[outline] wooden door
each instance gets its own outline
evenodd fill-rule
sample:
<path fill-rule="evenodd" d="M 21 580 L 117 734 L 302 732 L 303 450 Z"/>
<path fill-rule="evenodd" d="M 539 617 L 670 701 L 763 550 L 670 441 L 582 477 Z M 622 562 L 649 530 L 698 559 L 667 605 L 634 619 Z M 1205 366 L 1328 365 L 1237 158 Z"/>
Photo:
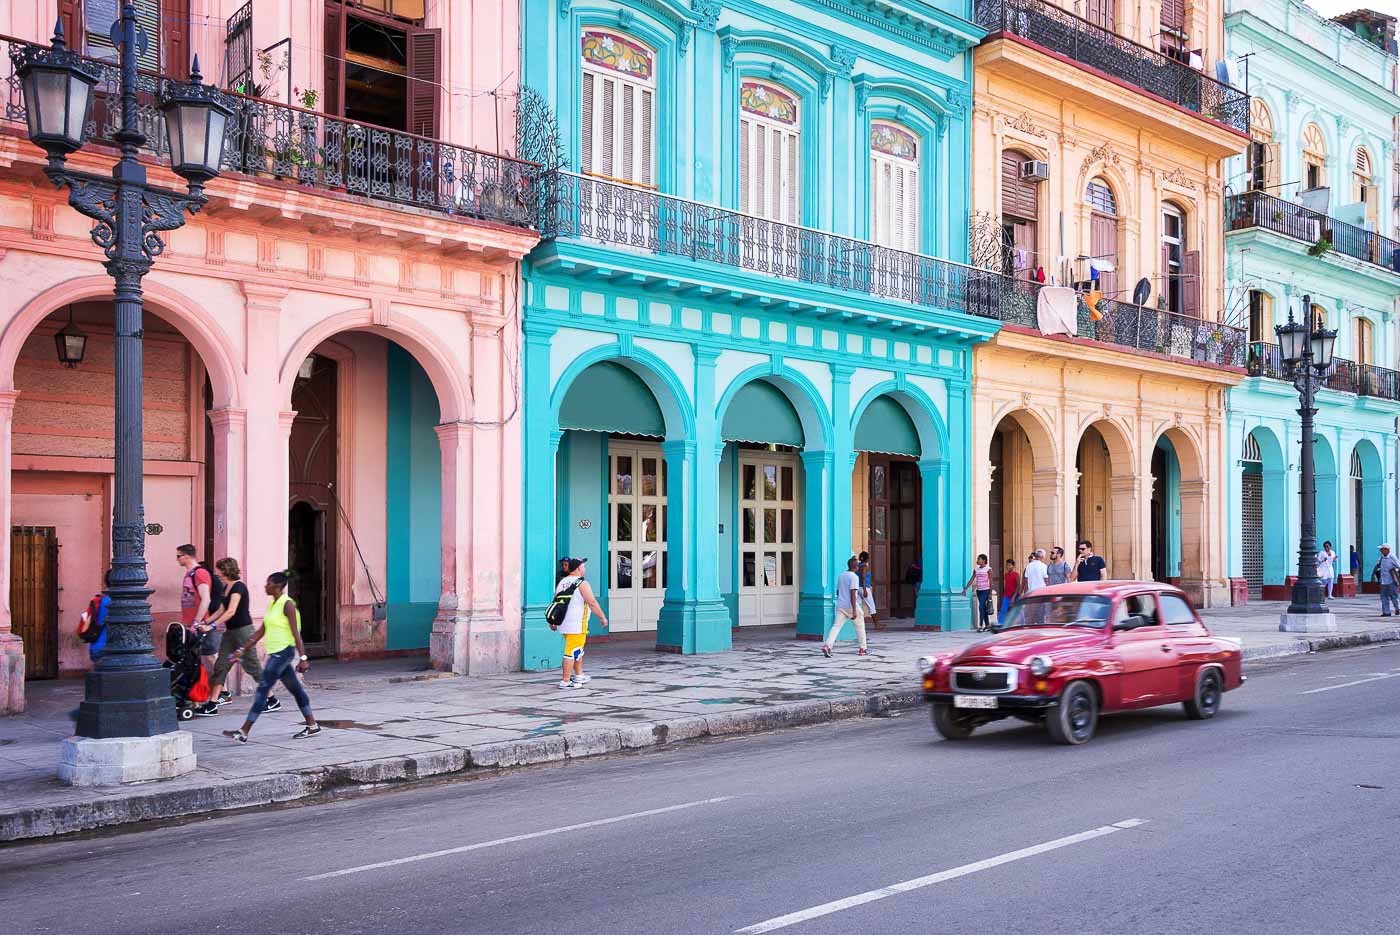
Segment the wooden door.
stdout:
<path fill-rule="evenodd" d="M 1019 278 L 1032 278 L 1036 267 L 1040 264 L 1037 249 L 1038 194 L 1035 183 L 1020 179 L 1021 164 L 1028 159 L 1023 153 L 1007 150 L 1001 156 L 1002 210 L 1002 224 L 1010 230 L 1013 250 L 1013 269 Z"/>
<path fill-rule="evenodd" d="M 920 480 L 916 463 L 907 459 L 871 454 L 870 458 L 868 547 L 872 568 L 872 585 L 875 591 L 878 616 L 883 619 L 910 618 L 914 615 L 917 587 L 905 583 L 905 576 L 912 563 L 921 559 L 921 511 Z"/>
<path fill-rule="evenodd" d="M 11 560 L 10 603 L 13 631 L 23 639 L 27 679 L 44 679 L 57 677 L 59 670 L 58 633 L 58 544 L 54 527 L 15 526 L 11 532 Z"/>
<path fill-rule="evenodd" d="M 1092 212 L 1091 217 L 1091 243 L 1090 254 L 1096 260 L 1113 266 L 1115 271 L 1101 271 L 1099 279 L 1100 289 L 1106 297 L 1117 298 L 1118 284 L 1118 218 L 1099 212 Z"/>
<path fill-rule="evenodd" d="M 1086 11 L 1086 18 L 1092 23 L 1106 30 L 1114 31 L 1116 27 L 1116 0 L 1087 0 Z"/>
<path fill-rule="evenodd" d="M 292 427 L 289 443 L 289 522 L 288 563 L 293 575 L 287 590 L 300 609 L 303 638 L 309 655 L 326 656 L 335 654 L 338 612 L 338 534 L 342 512 L 337 493 L 338 435 L 338 369 L 334 360 L 316 355 L 309 379 L 298 378 L 293 390 L 292 405 L 297 414 Z"/>

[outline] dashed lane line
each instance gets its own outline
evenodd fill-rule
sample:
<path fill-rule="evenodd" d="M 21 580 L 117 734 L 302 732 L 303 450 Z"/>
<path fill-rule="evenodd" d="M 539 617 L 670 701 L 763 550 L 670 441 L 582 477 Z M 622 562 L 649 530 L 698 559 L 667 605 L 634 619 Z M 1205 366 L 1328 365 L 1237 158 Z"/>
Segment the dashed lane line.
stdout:
<path fill-rule="evenodd" d="M 1383 674 L 1335 685 L 1331 685 L 1313 689 L 1299 693 L 1305 695 L 1330 691 L 1364 684 L 1381 680 L 1400 677 L 1400 672 Z"/>

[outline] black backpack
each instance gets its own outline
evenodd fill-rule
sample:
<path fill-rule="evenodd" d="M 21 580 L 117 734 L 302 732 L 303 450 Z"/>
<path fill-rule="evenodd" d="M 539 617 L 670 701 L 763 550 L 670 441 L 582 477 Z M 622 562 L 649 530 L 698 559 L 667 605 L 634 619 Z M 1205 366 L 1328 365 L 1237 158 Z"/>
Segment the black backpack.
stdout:
<path fill-rule="evenodd" d="M 572 597 L 582 582 L 581 577 L 571 585 L 556 594 L 545 610 L 545 619 L 552 630 L 557 630 L 564 622 Z"/>
<path fill-rule="evenodd" d="M 212 617 L 222 610 L 225 596 L 225 586 L 220 576 L 215 572 L 211 571 L 211 577 L 209 607 L 209 615 Z"/>

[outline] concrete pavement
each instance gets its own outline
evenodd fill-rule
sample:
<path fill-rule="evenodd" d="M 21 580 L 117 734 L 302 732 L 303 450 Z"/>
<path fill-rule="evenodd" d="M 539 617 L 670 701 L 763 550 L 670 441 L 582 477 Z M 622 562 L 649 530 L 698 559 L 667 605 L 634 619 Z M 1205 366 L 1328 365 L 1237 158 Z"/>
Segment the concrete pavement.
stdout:
<path fill-rule="evenodd" d="M 189 931 L 326 935 L 443 931 L 552 935 L 562 930 L 637 935 L 781 932 L 796 935 L 1029 932 L 1045 935 L 1202 935 L 1208 933 L 1374 935 L 1400 916 L 1393 862 L 1400 798 L 1393 747 L 1400 736 L 1400 645 L 1260 664 L 1212 722 L 1189 722 L 1175 706 L 1107 719 L 1085 748 L 1053 747 L 1037 727 L 1002 721 L 957 744 L 938 740 L 923 712 L 680 746 L 663 755 L 611 758 L 287 810 L 252 810 L 205 821 L 0 848 L 0 912 L 14 930 L 35 935 L 72 932 L 80 921 L 101 919 L 105 934 L 136 935 L 172 925 Z"/>
<path fill-rule="evenodd" d="M 976 634 L 890 631 L 872 633 L 872 655 L 858 659 L 851 644 L 842 644 L 833 660 L 823 659 L 813 643 L 793 641 L 787 631 L 741 631 L 731 653 L 689 657 L 654 653 L 647 643 L 622 641 L 597 645 L 589 652 L 589 670 L 596 678 L 587 688 L 560 691 L 554 673 L 517 673 L 496 677 L 459 678 L 426 671 L 424 659 L 313 665 L 309 686 L 318 717 L 329 729 L 313 740 L 293 741 L 299 717 L 291 705 L 260 720 L 250 745 L 236 747 L 219 733 L 240 723 L 247 699 L 233 703 L 220 717 L 184 722 L 195 737 L 198 771 L 175 780 L 106 789 L 72 789 L 54 778 L 60 742 L 72 731 L 67 715 L 81 697 L 81 682 L 30 683 L 28 713 L 0 721 L 0 841 L 47 836 L 92 828 L 328 795 L 354 788 L 513 766 L 552 762 L 692 740 L 863 716 L 915 703 L 914 661 L 922 654 L 969 644 Z M 1258 604 L 1206 613 L 1215 632 L 1240 639 L 1251 662 L 1359 643 L 1400 639 L 1400 622 L 1378 618 L 1374 597 L 1334 604 L 1343 632 L 1324 639 L 1277 632 L 1279 604 Z"/>

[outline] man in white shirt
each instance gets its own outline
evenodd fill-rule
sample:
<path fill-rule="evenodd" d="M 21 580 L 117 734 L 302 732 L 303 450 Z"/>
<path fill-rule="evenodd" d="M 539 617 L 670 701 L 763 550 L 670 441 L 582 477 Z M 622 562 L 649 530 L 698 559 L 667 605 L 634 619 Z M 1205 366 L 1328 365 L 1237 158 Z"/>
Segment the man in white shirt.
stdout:
<path fill-rule="evenodd" d="M 1037 549 L 1032 554 L 1031 560 L 1025 567 L 1022 580 L 1022 596 L 1029 596 L 1038 590 L 1046 587 L 1048 576 L 1048 567 L 1045 562 L 1045 550 Z M 1042 608 L 1038 605 L 1031 605 L 1026 611 L 1035 611 L 1038 616 Z M 1034 619 L 1027 622 L 1034 624 L 1040 622 Z"/>
<path fill-rule="evenodd" d="M 847 622 L 853 623 L 856 629 L 859 648 L 858 655 L 863 656 L 868 655 L 861 592 L 861 581 L 856 572 L 859 562 L 854 556 L 848 559 L 847 570 L 838 576 L 836 606 L 834 621 L 827 638 L 822 645 L 822 651 L 825 656 L 830 657 L 832 647 Z"/>

